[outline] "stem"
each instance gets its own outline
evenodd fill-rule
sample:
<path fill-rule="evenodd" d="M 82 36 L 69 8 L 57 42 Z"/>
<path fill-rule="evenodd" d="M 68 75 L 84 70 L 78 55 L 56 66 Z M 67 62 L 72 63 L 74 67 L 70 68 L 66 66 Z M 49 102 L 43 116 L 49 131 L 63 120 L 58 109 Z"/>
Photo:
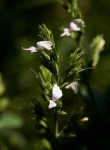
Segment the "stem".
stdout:
<path fill-rule="evenodd" d="M 56 111 L 55 113 L 55 137 L 59 136 L 58 135 L 58 117 Z"/>
<path fill-rule="evenodd" d="M 96 101 L 91 89 L 90 85 L 88 84 L 90 83 L 85 82 L 89 93 L 91 97 L 92 102 L 94 106 L 95 110 L 97 113 L 98 117 L 100 117 L 100 113 L 98 108 L 97 107 Z"/>
<path fill-rule="evenodd" d="M 52 147 L 52 150 L 61 150 L 59 143 L 57 139 L 56 137 L 55 139 L 55 137 L 49 129 L 47 129 L 46 140 L 47 138 L 50 142 Z"/>

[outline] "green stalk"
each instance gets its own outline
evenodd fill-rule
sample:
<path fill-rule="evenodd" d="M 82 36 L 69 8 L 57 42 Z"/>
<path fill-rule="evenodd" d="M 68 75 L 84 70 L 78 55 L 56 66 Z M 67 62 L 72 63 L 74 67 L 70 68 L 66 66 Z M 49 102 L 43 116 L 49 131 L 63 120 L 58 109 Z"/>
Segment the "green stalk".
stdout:
<path fill-rule="evenodd" d="M 56 111 L 55 113 L 55 135 L 56 139 L 58 135 L 58 117 Z"/>

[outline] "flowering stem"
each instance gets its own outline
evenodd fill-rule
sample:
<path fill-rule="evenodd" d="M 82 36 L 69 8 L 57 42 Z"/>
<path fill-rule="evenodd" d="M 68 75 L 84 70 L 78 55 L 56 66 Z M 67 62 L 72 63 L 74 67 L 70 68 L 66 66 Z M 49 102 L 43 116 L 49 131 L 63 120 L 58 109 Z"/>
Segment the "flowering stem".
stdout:
<path fill-rule="evenodd" d="M 58 117 L 56 111 L 55 113 L 55 137 L 59 136 L 58 135 Z"/>

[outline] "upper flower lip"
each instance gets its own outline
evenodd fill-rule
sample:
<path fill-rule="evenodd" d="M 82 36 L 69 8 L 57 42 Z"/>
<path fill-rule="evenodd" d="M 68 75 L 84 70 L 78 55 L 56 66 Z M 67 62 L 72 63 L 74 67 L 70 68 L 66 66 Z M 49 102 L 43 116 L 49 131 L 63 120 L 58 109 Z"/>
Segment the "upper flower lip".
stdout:
<path fill-rule="evenodd" d="M 51 50 L 52 48 L 52 42 L 50 41 L 41 41 L 36 43 L 37 49 L 44 49 L 44 48 L 48 50 Z"/>
<path fill-rule="evenodd" d="M 50 51 L 52 48 L 52 42 L 50 41 L 40 41 L 36 43 L 36 47 L 32 46 L 28 48 L 26 48 L 22 47 L 23 50 L 31 51 L 31 53 L 36 52 L 39 50 L 41 50 L 46 49 Z"/>
<path fill-rule="evenodd" d="M 80 31 L 81 29 L 81 28 L 77 26 L 78 25 L 73 22 L 71 22 L 70 25 L 70 32 L 75 31 Z"/>
<path fill-rule="evenodd" d="M 55 100 L 57 100 L 62 97 L 63 93 L 62 95 L 62 92 L 57 84 L 56 83 L 53 87 L 52 94 L 52 98 Z"/>

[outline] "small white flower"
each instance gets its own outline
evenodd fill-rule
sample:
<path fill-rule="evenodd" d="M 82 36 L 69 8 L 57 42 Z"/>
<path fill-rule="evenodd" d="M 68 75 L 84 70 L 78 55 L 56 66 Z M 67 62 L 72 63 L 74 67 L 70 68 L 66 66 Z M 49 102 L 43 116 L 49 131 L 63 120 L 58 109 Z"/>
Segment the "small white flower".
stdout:
<path fill-rule="evenodd" d="M 48 49 L 46 50 L 51 50 L 52 48 L 52 42 L 50 41 L 41 41 L 36 43 L 36 47 L 32 46 L 28 48 L 24 48 L 22 47 L 23 50 L 31 51 L 31 53 L 36 52 L 39 50 Z"/>
<path fill-rule="evenodd" d="M 63 95 L 61 89 L 60 91 L 60 87 L 56 84 L 53 86 L 52 93 L 52 101 L 51 99 L 48 107 L 50 109 L 54 107 L 56 107 L 56 103 L 62 96 Z"/>
<path fill-rule="evenodd" d="M 37 49 L 37 50 L 48 49 L 46 50 L 51 50 L 52 48 L 52 42 L 50 41 L 41 41 L 36 43 Z"/>
<path fill-rule="evenodd" d="M 72 89 L 76 95 L 78 92 L 78 83 L 79 82 L 75 81 L 71 83 L 65 87 L 67 89 L 72 88 Z"/>
<path fill-rule="evenodd" d="M 85 26 L 84 21 L 80 19 L 76 19 L 71 22 L 70 23 L 69 28 L 64 28 L 64 30 L 62 34 L 59 36 L 63 36 L 61 37 L 66 36 L 70 36 L 72 32 L 81 31 Z"/>

